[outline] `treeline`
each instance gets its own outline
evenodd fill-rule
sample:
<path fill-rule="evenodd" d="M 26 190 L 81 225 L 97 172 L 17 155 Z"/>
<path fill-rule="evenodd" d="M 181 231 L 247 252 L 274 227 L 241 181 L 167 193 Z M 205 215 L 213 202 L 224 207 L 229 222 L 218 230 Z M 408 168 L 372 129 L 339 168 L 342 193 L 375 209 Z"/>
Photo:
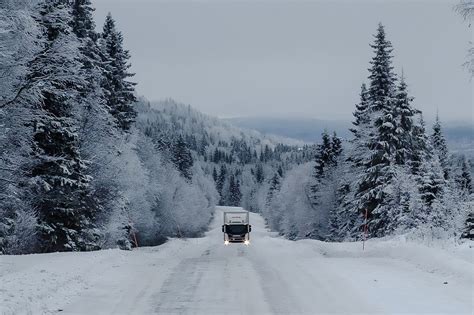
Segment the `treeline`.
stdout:
<path fill-rule="evenodd" d="M 45 0 L 33 2 L 23 0 L 19 1 L 3 1 L 0 5 L 0 56 L 0 149 L 0 253 L 15 253 L 91 250 L 119 245 L 123 248 L 140 245 L 160 244 L 167 236 L 196 236 L 205 229 L 212 216 L 213 207 L 217 201 L 217 193 L 210 176 L 206 176 L 199 165 L 188 164 L 184 167 L 187 152 L 183 142 L 177 142 L 171 155 L 157 145 L 141 130 L 136 128 L 137 102 L 130 72 L 129 53 L 123 46 L 123 37 L 110 13 L 107 17 L 101 33 L 96 32 L 92 15 L 93 9 L 89 0 Z"/>
<path fill-rule="evenodd" d="M 296 168 L 283 177 L 275 177 L 269 190 L 266 205 L 262 209 L 270 227 L 293 239 L 306 237 L 335 241 L 361 238 L 367 223 L 369 237 L 378 237 L 410 231 L 416 231 L 431 237 L 474 237 L 473 190 L 469 163 L 464 156 L 454 156 L 449 154 L 438 116 L 431 131 L 426 130 L 421 111 L 414 107 L 404 76 L 398 76 L 393 72 L 392 59 L 392 46 L 385 33 L 383 25 L 379 25 L 372 48 L 375 53 L 370 63 L 368 85 L 362 84 L 360 102 L 356 105 L 352 129 L 353 138 L 343 145 L 339 138 L 324 133 L 313 162 Z"/>
<path fill-rule="evenodd" d="M 265 188 L 277 172 L 282 176 L 284 171 L 291 169 L 296 165 L 310 161 L 314 155 L 314 146 L 303 145 L 297 141 L 269 136 L 262 135 L 257 132 L 238 129 L 227 123 L 205 115 L 187 106 L 169 99 L 156 103 L 152 103 L 142 100 L 138 103 L 139 112 L 137 124 L 144 134 L 151 138 L 156 146 L 163 149 L 173 159 L 174 151 L 177 146 L 182 148 L 182 157 L 177 159 L 183 163 L 177 168 L 185 170 L 190 165 L 198 165 L 204 170 L 205 174 L 212 177 L 219 196 L 219 204 L 229 206 L 241 206 L 252 211 L 259 211 L 263 205 L 262 200 L 265 200 Z"/>

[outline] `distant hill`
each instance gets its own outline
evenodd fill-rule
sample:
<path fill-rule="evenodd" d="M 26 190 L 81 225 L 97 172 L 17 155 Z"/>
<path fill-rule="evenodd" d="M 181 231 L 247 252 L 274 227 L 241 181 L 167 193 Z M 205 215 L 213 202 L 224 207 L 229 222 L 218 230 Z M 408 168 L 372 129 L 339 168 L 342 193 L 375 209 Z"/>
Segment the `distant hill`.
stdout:
<path fill-rule="evenodd" d="M 241 128 L 252 129 L 259 131 L 264 134 L 272 134 L 301 140 L 312 143 L 319 141 L 321 133 L 326 129 L 329 133 L 335 131 L 340 137 L 347 138 L 351 136 L 349 130 L 351 123 L 346 121 L 326 120 L 307 118 L 280 118 L 258 117 L 240 117 L 238 118 L 229 118 L 225 120 Z"/>
<path fill-rule="evenodd" d="M 215 142 L 223 141 L 229 143 L 233 140 L 241 140 L 251 145 L 259 148 L 267 145 L 272 148 L 279 144 L 294 146 L 301 146 L 305 143 L 300 139 L 269 133 L 264 134 L 253 128 L 249 128 L 241 127 L 228 121 L 207 115 L 195 109 L 189 105 L 182 104 L 172 99 L 151 102 L 141 98 L 138 109 L 139 114 L 138 121 L 142 124 L 147 121 L 152 121 L 156 124 L 159 124 L 163 130 L 172 130 L 176 133 L 184 135 L 194 135 L 200 138 L 205 135 Z"/>
<path fill-rule="evenodd" d="M 243 128 L 256 130 L 264 134 L 272 134 L 301 140 L 307 142 L 318 142 L 321 134 L 326 128 L 329 132 L 336 131 L 339 136 L 347 139 L 351 137 L 350 131 L 351 123 L 347 121 L 335 120 L 325 120 L 309 118 L 281 118 L 259 117 L 240 117 L 224 119 L 236 126 Z M 473 124 L 449 122 L 443 125 L 444 132 L 449 146 L 452 152 L 465 154 L 470 158 L 474 158 L 474 128 Z M 429 134 L 432 123 L 427 123 Z"/>

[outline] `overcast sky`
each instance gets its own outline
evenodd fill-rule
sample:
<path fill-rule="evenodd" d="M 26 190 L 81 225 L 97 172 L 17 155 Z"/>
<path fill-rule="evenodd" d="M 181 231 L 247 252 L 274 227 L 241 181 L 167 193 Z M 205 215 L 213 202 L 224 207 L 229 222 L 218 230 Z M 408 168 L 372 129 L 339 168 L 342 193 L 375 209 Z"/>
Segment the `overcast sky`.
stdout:
<path fill-rule="evenodd" d="M 125 45 L 132 55 L 132 69 L 139 93 L 152 100 L 170 97 L 193 106 L 206 113 L 221 117 L 248 116 L 300 116 L 329 119 L 349 119 L 357 101 L 361 83 L 366 80 L 372 51 L 370 47 L 378 22 L 382 22 L 394 47 L 395 71 L 400 72 L 403 67 L 416 106 L 424 111 L 428 119 L 432 119 L 438 107 L 442 120 L 473 120 L 473 83 L 461 65 L 465 60 L 468 42 L 473 39 L 473 30 L 452 10 L 457 1 L 389 1 L 383 0 L 361 1 L 215 1 L 95 0 L 96 20 L 101 30 L 105 16 L 110 10 L 125 38 Z"/>

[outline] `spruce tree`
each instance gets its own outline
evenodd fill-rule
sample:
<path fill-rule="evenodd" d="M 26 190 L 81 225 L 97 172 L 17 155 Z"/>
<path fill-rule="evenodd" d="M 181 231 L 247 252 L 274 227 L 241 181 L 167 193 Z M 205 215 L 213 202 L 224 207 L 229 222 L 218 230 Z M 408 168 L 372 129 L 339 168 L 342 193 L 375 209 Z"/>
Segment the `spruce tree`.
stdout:
<path fill-rule="evenodd" d="M 281 179 L 282 178 L 283 178 L 284 173 L 283 169 L 281 165 L 279 165 L 277 172 Z"/>
<path fill-rule="evenodd" d="M 172 159 L 173 163 L 179 171 L 184 178 L 191 181 L 193 175 L 192 172 L 192 168 L 194 163 L 191 152 L 186 143 L 181 135 L 180 135 L 177 140 L 173 147 L 173 154 Z"/>
<path fill-rule="evenodd" d="M 392 58 L 391 52 L 393 51 L 391 42 L 386 39 L 386 34 L 383 25 L 380 23 L 377 30 L 374 43 L 370 45 L 374 51 L 375 55 L 370 63 L 373 66 L 369 69 L 370 75 L 369 74 L 370 83 L 368 91 L 368 100 L 370 103 L 369 107 L 371 111 L 381 111 L 385 109 L 390 109 L 393 101 L 394 85 L 396 78 L 395 74 L 393 73 Z"/>
<path fill-rule="evenodd" d="M 91 161 L 91 166 L 86 171 L 86 175 L 90 177 L 93 194 L 88 201 L 88 208 L 95 213 L 96 218 L 103 217 L 106 210 L 113 211 L 106 206 L 118 198 L 117 193 L 117 182 L 110 180 L 107 186 L 101 184 L 103 174 L 107 172 L 105 164 L 98 162 L 103 160 L 108 150 L 115 150 L 116 131 L 112 127 L 114 118 L 109 114 L 104 93 L 101 85 L 105 78 L 105 73 L 107 65 L 104 60 L 104 55 L 97 43 L 98 36 L 93 18 L 94 11 L 90 0 L 72 0 L 72 19 L 71 26 L 73 31 L 79 39 L 79 50 L 78 59 L 82 65 L 81 71 L 86 83 L 78 87 L 78 105 L 76 111 L 79 117 L 78 132 L 80 154 L 85 158 Z"/>
<path fill-rule="evenodd" d="M 218 178 L 218 174 L 216 169 L 214 166 L 212 176 L 215 183 L 216 184 L 217 184 Z"/>
<path fill-rule="evenodd" d="M 338 158 L 342 153 L 343 148 L 342 147 L 342 140 L 337 135 L 334 131 L 331 140 L 331 152 L 332 154 L 331 161 L 334 166 L 336 166 Z"/>
<path fill-rule="evenodd" d="M 426 133 L 426 127 L 423 118 L 422 114 L 420 113 L 418 121 L 413 127 L 412 139 L 413 143 L 412 148 L 411 157 L 409 162 L 412 175 L 421 176 L 421 169 L 423 162 L 430 158 L 430 152 L 429 145 L 430 145 L 428 137 Z"/>
<path fill-rule="evenodd" d="M 86 201 L 89 196 L 89 178 L 84 175 L 87 162 L 82 160 L 78 148 L 78 140 L 75 123 L 76 119 L 73 115 L 77 92 L 84 82 L 81 72 L 81 65 L 76 59 L 79 43 L 71 28 L 71 16 L 68 5 L 62 2 L 53 0 L 41 3 L 38 8 L 37 22 L 43 28 L 44 48 L 30 64 L 31 71 L 30 80 L 37 81 L 37 92 L 41 96 L 40 111 L 34 123 L 34 135 L 33 150 L 36 161 L 30 173 L 33 185 L 31 189 L 38 212 L 38 223 L 42 250 L 47 251 L 66 251 L 95 249 L 93 234 L 84 234 L 85 230 L 92 229 L 93 213 L 88 209 Z"/>
<path fill-rule="evenodd" d="M 398 139 L 395 158 L 397 164 L 402 165 L 407 164 L 413 153 L 413 132 L 414 124 L 413 119 L 417 111 L 412 107 L 411 103 L 414 98 L 408 95 L 407 86 L 403 73 L 395 94 L 395 107 L 394 111 L 396 116 L 396 135 Z"/>
<path fill-rule="evenodd" d="M 94 10 L 90 0 L 73 0 L 72 5 L 72 13 L 73 17 L 71 25 L 78 38 L 91 38 L 92 40 L 96 39 L 97 35 L 95 31 L 95 24 L 93 18 L 93 14 Z"/>
<path fill-rule="evenodd" d="M 445 184 L 445 180 L 443 176 L 443 171 L 438 156 L 434 156 L 433 158 L 427 161 L 423 164 L 422 171 L 422 177 L 421 184 L 420 188 L 421 198 L 425 203 L 428 207 L 432 206 L 433 202 L 441 199 Z"/>
<path fill-rule="evenodd" d="M 322 177 L 324 175 L 324 171 L 329 167 L 333 159 L 333 149 L 331 139 L 328 133 L 325 130 L 322 135 L 322 143 L 318 145 L 315 160 L 316 160 L 315 171 L 315 177 L 318 178 Z"/>
<path fill-rule="evenodd" d="M 370 123 L 369 111 L 368 92 L 364 82 L 361 87 L 360 98 L 360 102 L 356 106 L 356 110 L 353 114 L 355 120 L 351 123 L 355 126 L 350 129 L 353 134 L 356 139 L 357 139 L 362 137 L 361 133 L 361 129 L 366 126 Z"/>
<path fill-rule="evenodd" d="M 222 164 L 220 170 L 216 187 L 221 199 L 221 204 L 223 204 L 224 198 L 224 194 L 223 190 L 224 186 L 227 176 L 227 169 L 225 165 L 226 164 Z"/>
<path fill-rule="evenodd" d="M 136 117 L 136 112 L 132 104 L 137 101 L 134 92 L 134 87 L 136 84 L 126 80 L 134 75 L 127 70 L 131 67 L 129 63 L 130 56 L 129 52 L 123 48 L 123 35 L 116 29 L 115 22 L 110 13 L 109 13 L 106 18 L 102 34 L 101 44 L 106 60 L 107 65 L 106 72 L 106 80 L 103 81 L 103 87 L 106 93 L 107 104 L 111 113 L 115 117 L 118 127 L 125 131 L 129 130 Z"/>
<path fill-rule="evenodd" d="M 462 234 L 463 239 L 464 238 L 467 238 L 471 240 L 474 240 L 474 212 L 471 210 L 468 215 L 466 220 L 464 230 Z"/>
<path fill-rule="evenodd" d="M 276 194 L 280 190 L 281 186 L 281 179 L 278 174 L 279 173 L 275 173 L 270 182 L 270 186 L 268 191 L 266 199 L 266 203 L 267 207 L 268 207 Z"/>
<path fill-rule="evenodd" d="M 354 126 L 349 130 L 353 133 L 353 138 L 351 141 L 352 149 L 352 153 L 349 157 L 349 160 L 352 162 L 353 166 L 357 168 L 362 166 L 364 158 L 368 148 L 368 141 L 371 135 L 372 131 L 372 126 L 370 110 L 369 105 L 369 97 L 367 89 L 365 84 L 362 84 L 361 88 L 360 97 L 360 102 L 356 106 L 356 110 L 353 114 L 355 119 L 352 123 Z"/>
<path fill-rule="evenodd" d="M 389 219 L 387 214 L 388 200 L 386 200 L 386 189 L 394 175 L 393 164 L 395 159 L 394 155 L 399 142 L 396 132 L 397 128 L 395 117 L 395 100 L 394 95 L 396 78 L 393 72 L 392 59 L 392 45 L 386 38 L 383 26 L 379 24 L 374 44 L 370 46 L 374 49 L 375 56 L 372 58 L 369 78 L 370 82 L 368 93 L 369 108 L 372 128 L 367 141 L 367 148 L 362 161 L 364 173 L 358 185 L 358 190 L 356 195 L 358 211 L 363 215 L 367 210 L 369 217 L 369 224 L 373 234 L 377 236 L 386 233 L 384 228 L 388 223 Z"/>
<path fill-rule="evenodd" d="M 256 167 L 256 170 L 255 175 L 257 183 L 262 184 L 265 178 L 264 175 L 263 167 L 261 163 L 258 163 Z"/>
<path fill-rule="evenodd" d="M 448 179 L 449 175 L 449 155 L 447 145 L 442 130 L 441 121 L 440 123 L 439 115 L 436 115 L 436 119 L 433 128 L 433 132 L 431 136 L 431 144 L 433 148 L 434 152 L 439 158 L 439 160 L 443 169 L 445 179 Z"/>
<path fill-rule="evenodd" d="M 236 179 L 235 175 L 232 174 L 230 177 L 229 184 L 229 205 L 232 206 L 236 206 L 234 207 L 240 206 L 240 204 L 242 196 L 240 189 L 240 183 L 238 179 Z"/>
<path fill-rule="evenodd" d="M 93 128 L 95 123 L 93 115 L 103 115 L 102 113 L 106 108 L 105 100 L 103 91 L 100 86 L 105 79 L 105 68 L 107 65 L 104 61 L 105 57 L 96 42 L 98 35 L 95 31 L 95 25 L 92 14 L 94 10 L 92 7 L 90 0 L 73 0 L 72 5 L 72 16 L 71 25 L 73 31 L 79 39 L 79 48 L 80 52 L 79 59 L 82 65 L 82 73 L 87 83 L 79 87 L 81 105 L 86 109 L 82 116 L 84 129 Z"/>
<path fill-rule="evenodd" d="M 461 172 L 458 176 L 457 181 L 462 194 L 462 195 L 467 196 L 471 195 L 473 192 L 472 181 L 469 161 L 467 160 L 465 156 L 462 157 L 461 166 Z"/>

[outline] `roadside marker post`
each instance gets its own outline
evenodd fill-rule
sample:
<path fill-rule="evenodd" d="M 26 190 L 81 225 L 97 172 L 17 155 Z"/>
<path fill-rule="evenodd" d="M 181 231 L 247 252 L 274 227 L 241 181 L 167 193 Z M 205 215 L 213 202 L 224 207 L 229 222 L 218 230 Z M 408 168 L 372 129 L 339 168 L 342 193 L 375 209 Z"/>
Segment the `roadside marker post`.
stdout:
<path fill-rule="evenodd" d="M 363 252 L 365 249 L 365 242 L 367 238 L 368 226 L 368 209 L 366 209 L 365 212 L 365 219 L 364 226 L 363 243 Z"/>

